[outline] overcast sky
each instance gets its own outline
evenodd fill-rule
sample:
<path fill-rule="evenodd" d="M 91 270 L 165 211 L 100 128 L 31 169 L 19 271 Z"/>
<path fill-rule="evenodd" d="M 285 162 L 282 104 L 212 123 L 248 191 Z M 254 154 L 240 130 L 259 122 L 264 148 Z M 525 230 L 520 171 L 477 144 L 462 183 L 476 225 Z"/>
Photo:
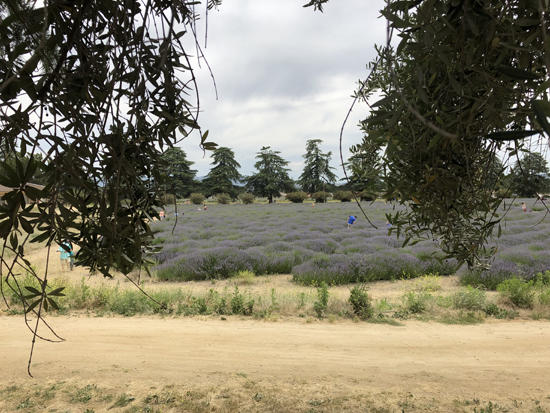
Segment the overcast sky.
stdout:
<path fill-rule="evenodd" d="M 201 126 L 210 131 L 209 140 L 233 149 L 245 175 L 252 173 L 255 155 L 262 146 L 270 146 L 290 162 L 291 176 L 296 179 L 301 173 L 306 139 L 318 138 L 323 140 L 322 150 L 333 152 L 332 166 L 336 167 L 337 176 L 342 176 L 338 158 L 338 141 L 339 131 L 352 100 L 351 96 L 360 78 L 367 77 L 366 64 L 375 57 L 374 45 L 385 41 L 385 21 L 378 18 L 384 0 L 333 0 L 327 4 L 324 13 L 314 12 L 312 8 L 301 8 L 306 0 L 225 0 L 220 8 L 209 15 L 208 46 L 205 52 L 216 79 L 219 95 L 217 102 L 209 74 L 204 68 L 198 73 L 202 112 L 200 119 Z M 189 137 L 180 144 L 198 171 L 197 177 L 205 176 L 209 172 L 211 159 L 199 149 L 197 137 Z M 362 140 L 356 123 L 366 115 L 366 106 L 360 104 L 351 118 L 344 135 L 345 156 L 349 155 L 346 148 Z"/>

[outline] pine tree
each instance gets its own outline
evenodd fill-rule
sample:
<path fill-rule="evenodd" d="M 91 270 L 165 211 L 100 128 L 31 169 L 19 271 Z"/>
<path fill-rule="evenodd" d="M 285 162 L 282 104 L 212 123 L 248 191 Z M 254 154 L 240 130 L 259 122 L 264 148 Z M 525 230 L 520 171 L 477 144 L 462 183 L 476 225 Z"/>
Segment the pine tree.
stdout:
<path fill-rule="evenodd" d="M 241 166 L 235 159 L 235 154 L 230 148 L 224 147 L 219 147 L 212 153 L 213 162 L 211 163 L 212 167 L 209 173 L 203 182 L 203 183 L 209 196 L 210 195 L 218 193 L 228 193 L 232 198 L 236 198 L 238 192 L 234 184 L 241 181 L 242 177 L 238 170 Z"/>
<path fill-rule="evenodd" d="M 255 168 L 257 169 L 257 173 L 247 178 L 246 186 L 249 191 L 258 196 L 267 197 L 269 202 L 272 203 L 275 196 L 280 196 L 280 191 L 291 191 L 295 188 L 293 182 L 288 173 L 289 169 L 285 167 L 289 162 L 279 156 L 280 151 L 274 151 L 269 146 L 262 147 L 260 151 L 255 157 L 259 160 L 255 163 Z"/>
<path fill-rule="evenodd" d="M 303 156 L 305 160 L 305 165 L 302 173 L 298 181 L 298 183 L 304 191 L 312 193 L 324 190 L 327 183 L 330 184 L 336 182 L 336 176 L 331 170 L 335 168 L 330 167 L 331 152 L 326 153 L 322 153 L 319 146 L 322 140 L 318 139 L 309 139 L 306 144 L 306 154 Z"/>
<path fill-rule="evenodd" d="M 180 148 L 174 147 L 165 151 L 162 156 L 166 166 L 163 172 L 165 183 L 165 188 L 169 193 L 173 193 L 176 197 L 186 197 L 193 191 L 195 184 L 194 178 L 197 172 L 189 167 L 194 163 L 187 160 L 185 152 Z"/>

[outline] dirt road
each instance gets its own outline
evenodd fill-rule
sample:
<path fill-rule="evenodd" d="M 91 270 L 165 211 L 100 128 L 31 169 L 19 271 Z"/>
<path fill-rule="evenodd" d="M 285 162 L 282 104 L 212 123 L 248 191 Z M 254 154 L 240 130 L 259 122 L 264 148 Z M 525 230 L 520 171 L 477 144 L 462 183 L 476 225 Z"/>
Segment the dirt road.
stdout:
<path fill-rule="evenodd" d="M 444 325 L 433 323 L 408 322 L 400 327 L 377 324 L 345 322 L 335 323 L 266 322 L 249 320 L 130 318 L 56 317 L 49 319 L 68 341 L 58 344 L 38 342 L 33 369 L 35 381 L 26 378 L 26 364 L 31 338 L 19 317 L 0 317 L 0 384 L 17 383 L 50 383 L 69 379 L 81 383 L 100 383 L 105 386 L 147 389 L 159 383 L 205 387 L 233 386 L 239 380 L 270 386 L 284 398 L 286 393 L 312 391 L 331 397 L 332 393 L 344 392 L 349 395 L 363 393 L 409 394 L 425 401 L 432 399 L 449 406 L 458 400 L 490 400 L 505 403 L 534 401 L 547 404 L 550 396 L 550 323 L 530 321 L 488 323 L 471 326 Z"/>

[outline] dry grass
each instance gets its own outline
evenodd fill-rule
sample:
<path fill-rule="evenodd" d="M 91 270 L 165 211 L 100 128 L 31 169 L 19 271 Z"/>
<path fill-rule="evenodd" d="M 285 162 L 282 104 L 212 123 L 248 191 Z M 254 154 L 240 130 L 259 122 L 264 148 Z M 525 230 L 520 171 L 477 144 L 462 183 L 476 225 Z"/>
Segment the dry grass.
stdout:
<path fill-rule="evenodd" d="M 398 392 L 385 391 L 381 392 L 358 391 L 356 386 L 341 385 L 334 387 L 326 380 L 313 384 L 298 379 L 285 383 L 253 380 L 243 373 L 236 373 L 220 386 L 200 386 L 189 384 L 142 386 L 138 383 L 122 386 L 107 387 L 100 384 L 69 381 L 36 383 L 32 385 L 22 382 L 0 386 L 0 410 L 5 411 L 39 412 L 46 411 L 80 411 L 89 413 L 106 411 L 121 412 L 156 412 L 160 413 L 183 412 L 199 413 L 216 411 L 221 413 L 246 412 L 338 412 L 347 411 L 388 413 L 397 411 L 416 412 L 438 411 L 459 412 L 486 411 L 543 412 L 549 408 L 546 400 L 519 401 L 503 399 L 481 400 L 475 396 L 469 399 L 450 398 L 446 395 L 431 397 L 425 394 L 418 394 L 415 390 Z"/>

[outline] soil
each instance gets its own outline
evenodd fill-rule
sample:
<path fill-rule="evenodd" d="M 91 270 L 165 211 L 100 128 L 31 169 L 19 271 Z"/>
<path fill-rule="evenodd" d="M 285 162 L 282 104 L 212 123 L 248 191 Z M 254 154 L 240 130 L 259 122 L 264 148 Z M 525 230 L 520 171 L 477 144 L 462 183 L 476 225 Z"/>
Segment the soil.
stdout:
<path fill-rule="evenodd" d="M 118 392 L 130 392 L 138 401 L 156 389 L 171 385 L 182 391 L 193 389 L 202 394 L 204 411 L 237 411 L 284 411 L 369 411 L 368 406 L 388 409 L 372 411 L 471 411 L 485 401 L 517 411 L 546 411 L 550 406 L 550 326 L 548 322 L 530 321 L 487 322 L 479 325 L 463 326 L 421 322 L 407 322 L 402 326 L 343 321 L 335 323 L 289 321 L 275 322 L 246 320 L 229 317 L 222 319 L 133 317 L 129 318 L 53 317 L 48 319 L 67 340 L 62 343 L 37 342 L 32 370 L 35 379 L 27 378 L 26 369 L 31 337 L 20 316 L 0 316 L 0 387 L 15 384 L 23 388 L 54 383 L 68 383 L 76 386 L 91 382 Z M 3 403 L 0 391 L 0 411 L 10 411 L 8 402 Z M 50 407 L 64 405 L 61 399 L 54 398 Z M 94 411 L 101 411 L 103 405 L 98 402 Z M 168 408 L 158 411 L 188 411 Z"/>
<path fill-rule="evenodd" d="M 550 323 L 546 321 L 489 321 L 475 325 L 450 325 L 433 322 L 406 321 L 400 326 L 339 320 L 335 322 L 285 318 L 274 321 L 260 321 L 227 316 L 222 318 L 98 317 L 81 315 L 49 317 L 49 321 L 66 340 L 61 343 L 37 342 L 32 367 L 33 379 L 27 376 L 26 368 L 32 338 L 21 317 L 3 315 L 0 311 L 0 412 L 66 412 L 134 411 L 153 412 L 248 412 L 343 411 L 394 412 L 431 411 L 490 412 L 505 411 L 550 412 Z M 291 275 L 258 277 L 247 289 L 260 292 L 276 288 L 279 293 L 315 292 L 313 288 L 298 286 L 290 281 Z M 416 280 L 371 283 L 368 294 L 375 299 L 398 297 L 416 284 Z M 147 288 L 181 288 L 202 291 L 212 288 L 212 282 L 178 283 L 156 283 L 148 281 Z M 57 260 L 53 260 L 50 277 L 79 282 L 87 274 L 82 270 L 62 271 Z M 441 277 L 441 289 L 450 294 L 460 287 L 455 277 Z M 40 270 L 46 259 L 46 252 L 38 248 L 30 254 Z M 120 278 L 110 281 L 96 275 L 84 278 L 88 284 L 117 283 Z M 331 287 L 331 296 L 349 297 L 349 286 Z M 232 285 L 232 280 L 216 282 L 216 289 Z M 122 282 L 121 287 L 135 288 L 128 282 Z"/>

